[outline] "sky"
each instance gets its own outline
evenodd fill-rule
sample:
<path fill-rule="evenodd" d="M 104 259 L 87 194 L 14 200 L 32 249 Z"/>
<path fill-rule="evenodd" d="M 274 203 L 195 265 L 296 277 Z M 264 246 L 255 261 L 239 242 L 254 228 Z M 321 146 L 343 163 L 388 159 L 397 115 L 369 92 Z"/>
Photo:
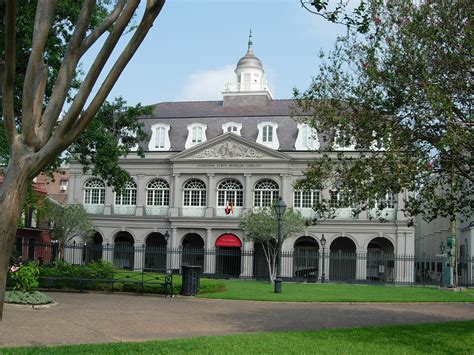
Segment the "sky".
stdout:
<path fill-rule="evenodd" d="M 301 7 L 299 0 L 168 0 L 148 35 L 135 55 L 124 71 L 110 95 L 109 100 L 121 95 L 131 106 L 140 103 L 145 105 L 168 101 L 221 100 L 225 82 L 235 82 L 234 69 L 239 59 L 246 54 L 249 30 L 252 29 L 254 54 L 262 61 L 267 79 L 276 99 L 285 99 L 292 98 L 292 88 L 306 89 L 310 84 L 312 75 L 317 72 L 319 62 L 318 55 L 320 50 L 330 50 L 338 33 L 343 34 L 345 30 L 343 26 L 330 23 L 316 15 L 309 13 Z M 86 70 L 95 56 L 94 49 L 85 56 L 83 63 Z M 123 46 L 130 36 L 123 36 Z"/>

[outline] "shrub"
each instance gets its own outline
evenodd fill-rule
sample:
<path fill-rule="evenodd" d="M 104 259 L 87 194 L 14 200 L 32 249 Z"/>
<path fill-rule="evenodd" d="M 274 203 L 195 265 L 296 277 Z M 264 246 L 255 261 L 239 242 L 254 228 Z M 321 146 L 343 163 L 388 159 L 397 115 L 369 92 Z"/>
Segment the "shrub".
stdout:
<path fill-rule="evenodd" d="M 13 286 L 14 290 L 18 290 L 24 292 L 31 292 L 38 287 L 39 283 L 38 284 L 39 269 L 37 265 L 33 263 L 25 263 L 18 267 L 14 266 L 10 269 L 10 275 L 14 285 Z"/>
<path fill-rule="evenodd" d="M 43 293 L 36 291 L 32 292 L 12 291 L 6 291 L 5 296 L 5 303 L 38 305 L 51 303 L 54 301 L 50 297 Z"/>

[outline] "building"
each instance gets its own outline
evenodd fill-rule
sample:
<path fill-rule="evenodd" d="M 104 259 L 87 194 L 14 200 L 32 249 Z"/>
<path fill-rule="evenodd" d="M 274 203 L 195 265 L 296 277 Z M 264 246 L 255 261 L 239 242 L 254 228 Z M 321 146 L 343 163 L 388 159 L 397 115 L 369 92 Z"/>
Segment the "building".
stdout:
<path fill-rule="evenodd" d="M 387 195 L 388 207 L 383 211 L 389 222 L 383 223 L 369 218 L 371 211 L 354 218 L 350 208 L 339 208 L 340 195 L 336 189 L 320 191 L 296 191 L 292 186 L 301 177 L 308 162 L 318 154 L 323 154 L 333 142 L 325 140 L 323 136 L 304 123 L 297 123 L 291 116 L 293 100 L 275 100 L 265 78 L 263 65 L 255 55 L 250 36 L 247 52 L 238 62 L 235 71 L 237 81 L 225 85 L 222 101 L 166 102 L 155 105 L 153 117 L 144 119 L 145 127 L 151 138 L 145 145 L 146 154 L 144 159 L 130 154 L 120 162 L 133 178 L 122 194 L 116 194 L 98 178 L 83 173 L 80 164 L 74 163 L 70 165 L 69 203 L 83 203 L 98 230 L 93 243 L 103 246 L 108 252 L 100 255 L 121 267 L 140 269 L 154 264 L 148 256 L 140 257 L 138 249 L 146 254 L 153 247 L 168 248 L 168 254 L 160 259 L 168 268 L 179 269 L 181 264 L 186 262 L 186 250 L 202 250 L 200 257 L 192 261 L 202 265 L 205 274 L 224 274 L 237 277 L 258 277 L 266 273 L 261 263 L 261 248 L 246 240 L 238 226 L 240 217 L 245 210 L 271 205 L 280 195 L 287 205 L 298 210 L 307 218 L 314 218 L 312 203 L 322 195 L 332 198 L 337 218 L 309 226 L 302 235 L 296 235 L 284 241 L 282 248 L 290 256 L 283 261 L 282 276 L 289 278 L 300 275 L 320 278 L 325 269 L 326 279 L 371 280 L 402 282 L 413 282 L 413 261 L 398 263 L 393 255 L 414 255 L 414 228 L 408 227 L 403 212 L 403 196 Z M 226 268 L 219 253 L 228 252 L 236 267 Z M 334 147 L 349 154 L 359 154 L 351 147 Z M 321 258 L 323 247 L 328 256 L 324 263 Z M 383 255 L 392 257 L 376 259 L 370 255 Z M 169 252 L 180 250 L 181 258 Z M 327 242 L 324 247 L 321 243 L 323 233 Z M 170 235 L 169 241 L 164 237 L 167 230 Z M 306 255 L 318 255 L 312 259 Z"/>
<path fill-rule="evenodd" d="M 41 174 L 35 178 L 35 182 L 44 186 L 45 191 L 49 198 L 63 205 L 67 204 L 68 200 L 69 169 L 66 167 L 61 167 L 58 171 L 54 172 L 52 176 Z"/>

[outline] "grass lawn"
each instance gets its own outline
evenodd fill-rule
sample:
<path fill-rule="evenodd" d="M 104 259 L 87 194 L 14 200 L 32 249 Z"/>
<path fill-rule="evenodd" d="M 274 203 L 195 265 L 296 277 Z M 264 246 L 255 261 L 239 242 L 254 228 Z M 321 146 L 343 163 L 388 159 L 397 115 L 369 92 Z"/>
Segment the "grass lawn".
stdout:
<path fill-rule="evenodd" d="M 172 340 L 135 343 L 122 343 L 66 346 L 36 347 L 31 347 L 0 349 L 1 354 L 129 354 L 133 353 L 160 354 L 299 354 L 317 353 L 322 354 L 472 354 L 474 347 L 474 321 L 457 322 L 411 325 L 322 330 L 318 331 L 302 331 L 278 332 L 225 336 L 213 337 L 202 337 Z"/>
<path fill-rule="evenodd" d="M 250 280 L 226 280 L 223 281 L 227 291 L 216 293 L 210 293 L 199 295 L 199 297 L 206 298 L 243 300 L 274 301 L 319 302 L 474 302 L 474 289 L 469 289 L 465 292 L 456 292 L 449 290 L 439 290 L 434 287 L 402 287 L 386 286 L 334 284 L 313 284 L 284 282 L 282 286 L 282 294 L 274 294 L 273 287 L 269 282 L 262 282 Z"/>

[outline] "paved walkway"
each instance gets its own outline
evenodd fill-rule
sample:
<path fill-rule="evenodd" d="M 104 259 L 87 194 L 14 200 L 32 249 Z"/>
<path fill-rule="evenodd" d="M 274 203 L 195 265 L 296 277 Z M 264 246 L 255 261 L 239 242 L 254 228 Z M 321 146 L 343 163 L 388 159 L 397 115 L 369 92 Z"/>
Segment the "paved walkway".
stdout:
<path fill-rule="evenodd" d="M 294 330 L 361 326 L 463 320 L 474 319 L 474 304 L 447 303 L 401 304 L 352 304 L 288 303 L 212 300 L 188 298 L 171 298 L 117 294 L 83 293 L 48 293 L 58 304 L 46 309 L 34 309 L 23 306 L 5 305 L 4 320 L 0 324 L 0 347 L 26 345 L 87 343 L 136 341 L 210 335 L 222 335 L 247 332 Z"/>

